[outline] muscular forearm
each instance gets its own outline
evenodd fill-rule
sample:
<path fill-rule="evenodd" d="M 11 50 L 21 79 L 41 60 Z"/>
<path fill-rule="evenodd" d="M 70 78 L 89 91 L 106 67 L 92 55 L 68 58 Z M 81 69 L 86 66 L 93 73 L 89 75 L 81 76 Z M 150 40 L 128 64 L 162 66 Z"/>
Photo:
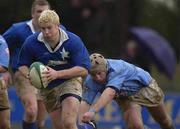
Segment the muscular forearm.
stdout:
<path fill-rule="evenodd" d="M 83 77 L 87 75 L 88 73 L 88 72 L 85 68 L 77 66 L 70 69 L 67 69 L 58 71 L 58 78 L 68 78 L 79 77 Z"/>
<path fill-rule="evenodd" d="M 102 108 L 107 105 L 110 101 L 112 101 L 116 93 L 116 91 L 114 89 L 110 88 L 106 88 L 100 97 L 97 101 L 91 108 L 91 110 L 95 110 L 93 111 L 97 112 Z"/>

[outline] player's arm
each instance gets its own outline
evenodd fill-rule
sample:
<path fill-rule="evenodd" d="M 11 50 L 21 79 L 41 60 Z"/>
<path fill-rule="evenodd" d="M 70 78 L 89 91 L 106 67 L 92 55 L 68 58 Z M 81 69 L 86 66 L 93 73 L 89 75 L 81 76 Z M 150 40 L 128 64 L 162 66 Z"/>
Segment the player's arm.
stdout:
<path fill-rule="evenodd" d="M 28 79 L 29 79 L 29 68 L 26 66 L 20 66 L 18 69 L 23 76 Z"/>
<path fill-rule="evenodd" d="M 88 74 L 88 70 L 82 67 L 78 66 L 73 67 L 73 68 L 61 70 L 57 71 L 47 66 L 48 70 L 49 71 L 44 71 L 43 73 L 43 77 L 46 77 L 48 79 L 48 83 L 49 82 L 56 79 L 60 78 L 64 79 L 76 77 L 83 77 L 87 75 Z"/>
<path fill-rule="evenodd" d="M 99 110 L 105 106 L 110 102 L 112 101 L 116 94 L 116 90 L 110 87 L 107 87 L 103 92 L 99 99 L 97 101 L 93 106 L 92 104 L 91 110 L 94 110 L 95 112 L 99 112 Z"/>
<path fill-rule="evenodd" d="M 86 122 L 87 122 L 93 119 L 94 119 L 94 117 L 97 111 L 98 113 L 100 110 L 101 109 L 107 105 L 108 103 L 112 101 L 116 94 L 116 90 L 110 87 L 107 87 L 103 92 L 100 97 L 94 105 L 92 105 L 88 112 L 87 112 L 84 114 L 82 119 L 84 119 L 81 121 Z"/>
<path fill-rule="evenodd" d="M 84 68 L 79 66 L 75 66 L 75 67 L 68 69 L 58 71 L 58 78 L 69 78 L 81 76 L 84 77 L 88 74 L 88 70 Z"/>

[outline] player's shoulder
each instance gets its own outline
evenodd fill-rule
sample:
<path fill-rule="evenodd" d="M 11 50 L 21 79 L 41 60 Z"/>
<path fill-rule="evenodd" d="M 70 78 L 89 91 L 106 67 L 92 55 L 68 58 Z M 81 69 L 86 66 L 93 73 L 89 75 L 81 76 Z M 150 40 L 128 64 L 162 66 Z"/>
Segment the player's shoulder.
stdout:
<path fill-rule="evenodd" d="M 25 43 L 37 44 L 35 43 L 40 41 L 38 39 L 39 32 L 37 32 L 31 35 L 26 38 Z"/>
<path fill-rule="evenodd" d="M 17 26 L 17 28 L 22 27 L 28 26 L 27 25 L 27 21 L 21 21 L 23 22 L 18 22 L 13 24 L 13 28 L 14 26 L 16 28 Z"/>
<path fill-rule="evenodd" d="M 0 35 L 0 43 L 5 42 L 6 42 L 2 35 Z"/>
<path fill-rule="evenodd" d="M 6 41 L 2 35 L 0 35 L 0 45 L 7 46 L 7 42 Z"/>
<path fill-rule="evenodd" d="M 66 32 L 68 36 L 70 41 L 77 41 L 81 40 L 79 36 L 76 34 L 67 30 L 64 31 Z"/>

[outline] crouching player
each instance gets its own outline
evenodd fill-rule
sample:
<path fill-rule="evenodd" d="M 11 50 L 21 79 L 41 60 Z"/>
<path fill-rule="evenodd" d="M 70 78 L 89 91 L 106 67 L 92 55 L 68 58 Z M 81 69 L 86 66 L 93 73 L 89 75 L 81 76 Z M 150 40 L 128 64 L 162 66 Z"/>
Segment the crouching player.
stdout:
<path fill-rule="evenodd" d="M 5 40 L 4 40 L 1 35 L 0 38 L 0 129 L 10 129 L 10 109 L 8 96 L 7 89 L 8 83 L 10 76 L 10 75 L 7 71 L 9 63 L 9 52 L 8 47 Z"/>
<path fill-rule="evenodd" d="M 144 128 L 141 116 L 141 106 L 146 106 L 155 121 L 159 123 L 162 129 L 174 129 L 172 121 L 165 108 L 163 100 L 164 99 L 164 95 L 162 91 L 154 79 L 150 75 L 149 73 L 140 68 L 126 62 L 122 60 L 106 59 L 100 54 L 95 53 L 90 56 L 92 68 L 91 66 L 90 75 L 87 76 L 84 84 L 85 86 L 85 90 L 83 94 L 83 100 L 80 107 L 80 120 L 84 122 L 88 122 L 92 120 L 97 112 L 106 105 L 114 99 L 121 108 L 124 120 L 128 129 L 144 129 Z M 95 97 L 98 92 L 102 94 L 93 105 L 92 104 Z"/>

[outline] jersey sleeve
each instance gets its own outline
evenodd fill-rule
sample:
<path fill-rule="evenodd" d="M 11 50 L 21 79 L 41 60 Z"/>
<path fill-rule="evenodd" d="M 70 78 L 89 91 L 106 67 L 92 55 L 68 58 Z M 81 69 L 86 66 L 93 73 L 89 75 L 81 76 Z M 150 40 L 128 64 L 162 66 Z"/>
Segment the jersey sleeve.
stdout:
<path fill-rule="evenodd" d="M 19 42 L 18 39 L 20 38 L 18 38 L 16 29 L 14 25 L 10 27 L 3 35 L 3 36 L 5 39 L 7 43 L 9 48 L 11 51 L 15 49 L 17 45 L 17 42 Z"/>
<path fill-rule="evenodd" d="M 108 80 L 108 82 L 106 86 L 106 87 L 110 87 L 116 90 L 116 91 L 120 91 L 121 88 L 123 84 L 123 82 L 125 78 L 125 77 L 119 74 L 115 75 L 111 77 L 111 74 Z"/>
<path fill-rule="evenodd" d="M 70 50 L 71 52 L 71 58 L 72 62 L 74 65 L 83 67 L 87 69 L 88 71 L 90 68 L 90 62 L 89 55 L 88 51 L 82 41 L 79 37 L 75 37 L 77 38 L 73 38 L 75 39 L 72 41 L 70 49 L 72 50 Z"/>
<path fill-rule="evenodd" d="M 31 43 L 32 42 L 30 38 L 30 37 L 26 39 L 20 51 L 19 57 L 18 60 L 18 67 L 23 66 L 28 66 L 28 67 L 32 64 L 33 60 L 33 50 L 31 46 L 32 46 Z"/>
<path fill-rule="evenodd" d="M 6 68 L 8 68 L 9 64 L 9 50 L 5 40 L 1 37 L 0 38 L 0 65 Z"/>

